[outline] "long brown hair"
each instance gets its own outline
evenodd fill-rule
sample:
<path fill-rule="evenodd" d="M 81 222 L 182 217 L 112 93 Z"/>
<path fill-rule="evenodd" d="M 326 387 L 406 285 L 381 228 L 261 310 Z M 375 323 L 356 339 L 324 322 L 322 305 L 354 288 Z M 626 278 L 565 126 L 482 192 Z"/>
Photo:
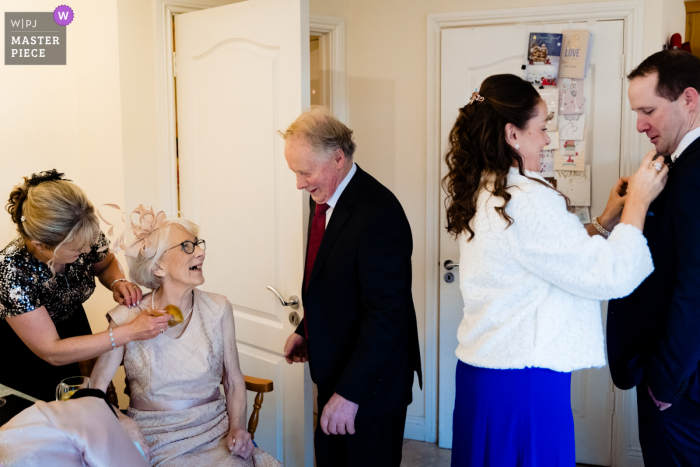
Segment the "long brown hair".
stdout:
<path fill-rule="evenodd" d="M 520 174 L 525 176 L 523 158 L 506 142 L 506 124 L 510 123 L 521 129 L 526 129 L 529 120 L 537 114 L 537 106 L 542 100 L 533 85 L 512 74 L 491 75 L 483 83 L 478 93 L 484 98 L 462 107 L 449 136 L 449 150 L 446 155 L 446 161 L 449 171 L 442 181 L 442 185 L 447 194 L 445 202 L 447 215 L 447 231 L 456 236 L 465 231 L 469 232 L 469 241 L 476 235 L 469 223 L 476 213 L 478 195 L 484 179 L 483 175 L 491 174 L 495 176 L 493 194 L 504 199 L 503 205 L 495 208 L 499 215 L 512 226 L 513 220 L 506 212 L 505 208 L 511 197 L 507 190 L 507 178 L 511 167 L 517 166 Z M 536 179 L 531 179 L 537 182 L 550 186 Z"/>

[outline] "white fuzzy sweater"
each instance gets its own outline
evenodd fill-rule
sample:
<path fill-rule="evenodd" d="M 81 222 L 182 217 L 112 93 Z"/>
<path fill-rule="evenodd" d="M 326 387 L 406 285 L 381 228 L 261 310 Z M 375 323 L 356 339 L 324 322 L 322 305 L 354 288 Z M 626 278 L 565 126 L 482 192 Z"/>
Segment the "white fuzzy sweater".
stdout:
<path fill-rule="evenodd" d="M 522 176 L 513 167 L 508 177 L 508 191 L 512 196 L 505 210 L 515 221 L 509 228 L 493 207 L 504 205 L 502 199 L 483 189 L 478 198 L 477 213 L 470 223 L 476 235 L 470 242 L 467 234 L 460 234 L 460 287 L 465 304 L 464 317 L 459 327 L 457 357 L 462 361 L 473 366 L 498 369 L 516 369 L 528 367 L 546 368 L 564 372 L 606 365 L 600 301 L 629 295 L 654 269 L 646 240 L 639 228 L 619 223 L 607 240 L 600 236 L 590 237 L 576 216 L 567 211 L 564 199 L 555 191 Z M 528 176 L 542 180 L 538 173 L 526 172 Z"/>

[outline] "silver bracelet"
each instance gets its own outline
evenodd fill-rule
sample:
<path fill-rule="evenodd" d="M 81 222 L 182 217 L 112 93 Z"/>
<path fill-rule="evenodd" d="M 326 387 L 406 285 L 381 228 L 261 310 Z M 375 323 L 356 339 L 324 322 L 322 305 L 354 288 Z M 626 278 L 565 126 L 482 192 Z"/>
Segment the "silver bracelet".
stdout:
<path fill-rule="evenodd" d="M 593 218 L 592 223 L 594 227 L 603 237 L 607 238 L 610 236 L 611 232 L 607 230 L 598 222 L 598 218 Z"/>
<path fill-rule="evenodd" d="M 114 341 L 113 333 L 113 329 L 111 328 L 109 328 L 109 333 L 111 342 L 112 350 L 116 350 L 116 345 Z"/>
<path fill-rule="evenodd" d="M 113 286 L 116 282 L 125 281 L 123 282 L 128 282 L 127 279 L 123 278 L 121 278 L 113 281 L 110 286 L 110 290 L 112 290 Z"/>

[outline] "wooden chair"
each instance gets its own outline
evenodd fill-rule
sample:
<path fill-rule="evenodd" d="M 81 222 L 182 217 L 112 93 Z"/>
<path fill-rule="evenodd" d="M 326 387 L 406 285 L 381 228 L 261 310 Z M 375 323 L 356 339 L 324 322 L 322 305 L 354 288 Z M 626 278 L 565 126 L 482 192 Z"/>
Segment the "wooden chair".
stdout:
<path fill-rule="evenodd" d="M 244 376 L 247 391 L 257 392 L 254 402 L 253 410 L 249 419 L 247 431 L 251 434 L 251 438 L 254 439 L 254 434 L 257 428 L 259 419 L 259 412 L 262 406 L 263 400 L 263 394 L 273 391 L 273 382 L 272 380 L 253 377 L 248 376 Z"/>

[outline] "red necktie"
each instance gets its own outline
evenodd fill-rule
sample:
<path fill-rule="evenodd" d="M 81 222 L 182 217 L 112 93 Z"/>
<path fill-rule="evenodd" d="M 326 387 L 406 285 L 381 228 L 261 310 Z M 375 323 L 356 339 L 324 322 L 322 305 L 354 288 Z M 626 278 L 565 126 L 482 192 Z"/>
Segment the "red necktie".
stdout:
<path fill-rule="evenodd" d="M 307 252 L 304 280 L 304 291 L 307 291 L 311 275 L 317 254 L 325 231 L 326 223 L 326 211 L 331 207 L 327 204 L 317 204 L 316 207 L 314 217 L 312 223 L 310 237 Z M 304 321 L 306 338 L 308 339 L 308 333 L 307 320 Z"/>

